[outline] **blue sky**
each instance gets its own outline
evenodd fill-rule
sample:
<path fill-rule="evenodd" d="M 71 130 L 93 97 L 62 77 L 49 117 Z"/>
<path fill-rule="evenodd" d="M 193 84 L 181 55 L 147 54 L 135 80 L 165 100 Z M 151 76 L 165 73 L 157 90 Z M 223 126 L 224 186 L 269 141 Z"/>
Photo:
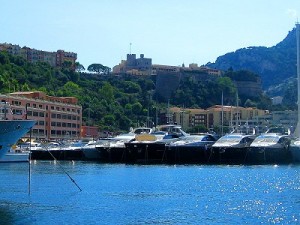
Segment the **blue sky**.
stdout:
<path fill-rule="evenodd" d="M 78 53 L 78 61 L 86 67 L 93 63 L 99 63 L 111 67 L 120 63 L 121 59 L 126 59 L 127 53 L 143 54 L 151 59 L 154 64 L 177 65 L 193 63 L 200 65 L 215 61 L 217 57 L 244 47 L 255 46 L 262 46 L 271 47 L 285 38 L 289 31 L 293 29 L 297 20 L 300 16 L 300 4 L 299 0 L 189 0 L 79 0 L 51 0 L 46 1 L 36 0 L 0 0 L 1 11 L 0 18 L 0 44 L 5 42 L 47 51 L 54 51 L 61 49 Z"/>

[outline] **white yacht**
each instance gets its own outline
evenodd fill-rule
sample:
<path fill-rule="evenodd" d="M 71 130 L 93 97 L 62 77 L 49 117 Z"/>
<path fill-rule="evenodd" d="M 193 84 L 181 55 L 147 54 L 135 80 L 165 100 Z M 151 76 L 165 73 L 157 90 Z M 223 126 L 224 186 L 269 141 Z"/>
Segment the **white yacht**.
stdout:
<path fill-rule="evenodd" d="M 212 162 L 235 164 L 241 164 L 245 163 L 245 159 L 247 155 L 248 148 L 250 145 L 254 140 L 256 136 L 254 134 L 232 133 L 230 134 L 225 135 L 219 139 L 212 145 L 213 153 L 209 160 Z"/>
<path fill-rule="evenodd" d="M 97 160 L 109 162 L 124 162 L 125 160 L 125 144 L 135 139 L 137 135 L 148 134 L 152 132 L 152 128 L 144 127 L 139 127 L 135 129 L 131 128 L 129 133 L 120 134 L 114 137 L 101 139 L 94 143 L 94 149 L 93 147 L 89 148 L 85 148 L 83 149 L 83 153 L 85 158 L 91 160 Z"/>
<path fill-rule="evenodd" d="M 251 143 L 247 157 L 246 161 L 248 162 L 260 164 L 261 163 L 289 163 L 291 160 L 291 156 L 289 148 L 291 142 L 291 138 L 289 130 L 284 128 L 270 128 L 267 132 L 262 134 L 255 138 L 255 140 Z"/>
<path fill-rule="evenodd" d="M 37 121 L 31 120 L 14 120 L 12 111 L 11 110 L 10 105 L 6 102 L 1 102 L 0 105 L 0 158 L 4 156 L 12 147 L 21 138 L 33 127 L 36 122 Z"/>
<path fill-rule="evenodd" d="M 163 125 L 159 126 L 153 131 L 151 133 L 147 134 L 136 135 L 135 139 L 129 142 L 125 143 L 126 149 L 126 160 L 131 163 L 147 163 L 166 162 L 166 151 L 168 146 L 173 142 L 182 138 L 190 135 L 183 131 L 180 125 L 174 124 Z"/>

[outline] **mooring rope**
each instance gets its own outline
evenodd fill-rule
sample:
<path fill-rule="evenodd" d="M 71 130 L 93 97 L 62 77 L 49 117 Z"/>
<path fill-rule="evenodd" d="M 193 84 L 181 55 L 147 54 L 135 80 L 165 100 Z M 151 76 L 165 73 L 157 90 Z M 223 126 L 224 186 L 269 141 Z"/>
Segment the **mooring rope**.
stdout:
<path fill-rule="evenodd" d="M 66 171 L 61 165 L 60 163 L 48 149 L 46 147 L 47 152 L 50 154 L 53 159 L 57 161 L 59 166 L 63 171 L 69 178 L 77 187 L 81 192 L 82 190 L 76 182 Z"/>

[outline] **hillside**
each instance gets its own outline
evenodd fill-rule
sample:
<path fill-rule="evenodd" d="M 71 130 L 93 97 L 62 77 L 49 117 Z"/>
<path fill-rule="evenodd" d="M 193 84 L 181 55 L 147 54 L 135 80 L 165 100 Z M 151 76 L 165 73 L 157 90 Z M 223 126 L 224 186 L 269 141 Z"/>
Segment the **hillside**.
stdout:
<path fill-rule="evenodd" d="M 207 66 L 227 71 L 230 67 L 234 70 L 249 70 L 260 75 L 262 83 L 263 89 L 266 90 L 271 87 L 280 85 L 288 79 L 292 77 L 296 77 L 296 32 L 295 28 L 289 32 L 286 38 L 275 46 L 267 48 L 268 47 L 249 47 L 236 50 L 235 52 L 231 52 L 217 58 L 216 62 L 207 64 Z"/>
<path fill-rule="evenodd" d="M 45 62 L 29 63 L 23 58 L 11 55 L 5 52 L 0 52 L 0 93 L 5 94 L 17 91 L 42 91 L 51 96 L 70 96 L 78 98 L 79 102 L 83 110 L 83 122 L 87 125 L 98 125 L 101 129 L 110 131 L 127 130 L 132 126 L 137 126 L 151 121 L 155 121 L 160 111 L 165 111 L 167 106 L 167 101 L 160 99 L 156 89 L 158 83 L 154 76 L 132 76 L 126 75 L 118 76 L 98 74 L 79 73 L 74 71 L 69 68 L 54 68 Z M 173 91 L 169 102 L 171 106 L 178 106 L 206 108 L 216 104 L 220 104 L 222 89 L 223 91 L 226 104 L 230 104 L 235 98 L 235 88 L 232 81 L 240 79 L 244 73 L 246 78 L 256 78 L 253 74 L 245 72 L 239 73 L 235 71 L 226 76 L 211 80 L 202 81 L 203 76 L 197 80 L 195 75 L 186 75 L 178 84 L 178 88 Z M 245 98 L 241 97 L 241 106 L 256 106 L 262 109 L 268 109 L 270 105 L 264 98 L 245 96 Z"/>

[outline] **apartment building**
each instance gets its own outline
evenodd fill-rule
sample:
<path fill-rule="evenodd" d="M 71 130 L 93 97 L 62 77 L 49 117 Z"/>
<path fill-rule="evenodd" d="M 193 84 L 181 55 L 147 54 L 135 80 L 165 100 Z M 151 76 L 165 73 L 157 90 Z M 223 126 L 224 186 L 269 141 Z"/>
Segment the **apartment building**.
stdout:
<path fill-rule="evenodd" d="M 66 52 L 63 50 L 58 50 L 55 52 L 50 52 L 38 50 L 27 47 L 21 47 L 18 45 L 16 45 L 5 43 L 1 44 L 0 45 L 0 51 L 5 51 L 13 55 L 20 56 L 27 60 L 27 61 L 32 63 L 41 62 L 45 62 L 49 63 L 52 67 L 62 67 L 65 61 L 66 62 L 70 62 L 71 64 L 71 68 L 75 70 L 75 63 L 77 59 L 77 54 L 72 52 Z"/>
<path fill-rule="evenodd" d="M 242 126 L 246 125 L 250 127 L 254 127 L 258 122 L 257 118 L 264 115 L 269 114 L 268 110 L 263 110 L 255 108 L 250 107 L 244 108 L 245 107 L 229 106 L 216 105 L 207 109 L 208 117 L 208 128 L 216 127 L 220 127 L 221 126 L 230 128 L 235 127 Z M 223 122 L 222 119 L 222 113 L 223 115 Z"/>
<path fill-rule="evenodd" d="M 49 140 L 66 139 L 77 139 L 81 137 L 82 117 L 82 107 L 78 104 L 78 100 L 73 97 L 59 97 L 49 96 L 42 92 L 35 91 L 33 92 L 17 92 L 6 95 L 0 95 L 0 100 L 10 103 L 15 119 L 28 119 L 37 120 L 36 124 L 33 128 L 31 134 L 32 138 Z"/>
<path fill-rule="evenodd" d="M 255 108 L 248 108 L 232 106 L 226 106 L 216 105 L 206 109 L 195 109 L 174 107 L 170 108 L 168 113 L 162 114 L 167 118 L 168 116 L 170 122 L 180 124 L 184 130 L 201 125 L 205 126 L 208 129 L 222 126 L 228 129 L 232 127 L 248 125 L 249 129 L 259 123 L 259 119 L 258 118 L 268 114 L 269 112 L 266 110 L 262 110 Z M 223 122 L 222 119 L 222 114 L 223 116 Z"/>

